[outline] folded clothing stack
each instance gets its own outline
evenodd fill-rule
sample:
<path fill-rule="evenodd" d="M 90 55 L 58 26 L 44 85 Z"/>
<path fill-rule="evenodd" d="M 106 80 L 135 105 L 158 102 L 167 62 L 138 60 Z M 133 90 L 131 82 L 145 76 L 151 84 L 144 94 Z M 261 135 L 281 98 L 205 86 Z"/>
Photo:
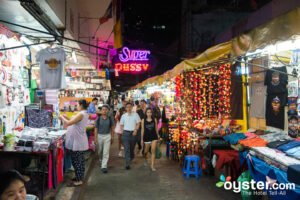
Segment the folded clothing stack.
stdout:
<path fill-rule="evenodd" d="M 33 148 L 33 145 L 34 141 L 32 140 L 20 139 L 17 144 L 15 148 L 16 148 L 17 151 L 21 151 L 32 152 Z"/>
<path fill-rule="evenodd" d="M 50 142 L 46 141 L 36 141 L 33 146 L 33 152 L 47 152 L 49 150 Z"/>

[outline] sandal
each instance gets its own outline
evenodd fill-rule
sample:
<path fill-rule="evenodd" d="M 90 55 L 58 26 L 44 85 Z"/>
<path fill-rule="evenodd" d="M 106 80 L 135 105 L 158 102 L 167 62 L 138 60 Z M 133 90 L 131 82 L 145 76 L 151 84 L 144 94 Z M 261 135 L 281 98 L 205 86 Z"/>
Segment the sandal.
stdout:
<path fill-rule="evenodd" d="M 83 184 L 77 184 L 79 185 L 75 184 L 73 183 L 75 182 L 72 182 L 68 184 L 67 187 L 78 187 L 82 185 Z"/>

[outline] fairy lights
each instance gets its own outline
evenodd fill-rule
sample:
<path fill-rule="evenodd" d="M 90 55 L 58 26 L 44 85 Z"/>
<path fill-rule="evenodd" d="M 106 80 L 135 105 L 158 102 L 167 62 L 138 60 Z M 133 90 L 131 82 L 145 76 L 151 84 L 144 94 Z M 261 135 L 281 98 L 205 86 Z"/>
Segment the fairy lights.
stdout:
<path fill-rule="evenodd" d="M 224 127 L 222 125 L 224 119 L 229 119 L 231 116 L 230 98 L 231 94 L 231 64 L 225 64 L 218 66 L 209 66 L 209 69 L 193 71 L 194 72 L 186 72 L 175 77 L 175 86 L 177 109 L 177 126 L 170 128 L 169 137 L 171 144 L 171 150 L 179 156 L 190 151 L 194 152 L 198 151 L 200 140 L 199 134 L 224 134 L 241 129 L 241 127 L 237 125 L 233 125 Z"/>

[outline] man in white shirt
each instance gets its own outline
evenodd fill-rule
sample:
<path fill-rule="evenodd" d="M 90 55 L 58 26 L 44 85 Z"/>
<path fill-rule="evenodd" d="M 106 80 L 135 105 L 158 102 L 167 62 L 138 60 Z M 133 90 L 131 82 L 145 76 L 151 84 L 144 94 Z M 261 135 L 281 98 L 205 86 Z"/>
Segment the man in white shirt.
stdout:
<path fill-rule="evenodd" d="M 126 169 L 130 170 L 130 163 L 134 158 L 135 137 L 137 135 L 137 131 L 139 130 L 141 120 L 138 114 L 132 111 L 133 107 L 131 103 L 127 103 L 125 108 L 126 108 L 127 113 L 123 114 L 120 122 L 122 134 L 122 141 L 124 148 L 126 164 Z"/>

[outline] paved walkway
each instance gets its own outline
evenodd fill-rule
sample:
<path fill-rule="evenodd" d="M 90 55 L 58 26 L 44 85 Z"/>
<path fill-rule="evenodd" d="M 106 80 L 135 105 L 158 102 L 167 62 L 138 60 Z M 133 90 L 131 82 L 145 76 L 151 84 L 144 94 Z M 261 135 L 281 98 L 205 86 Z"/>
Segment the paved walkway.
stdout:
<path fill-rule="evenodd" d="M 133 162 L 130 170 L 125 170 L 125 159 L 117 157 L 117 141 L 115 141 L 111 149 L 111 155 L 108 167 L 108 173 L 104 174 L 102 173 L 98 163 L 94 165 L 91 174 L 87 183 L 82 189 L 82 194 L 80 199 L 89 200 L 172 200 L 197 200 L 201 199 L 206 200 L 218 200 L 222 199 L 229 200 L 240 200 L 241 196 L 230 191 L 226 191 L 222 188 L 217 188 L 215 185 L 218 180 L 216 177 L 204 176 L 199 178 L 198 180 L 193 177 L 187 180 L 182 174 L 182 170 L 178 162 L 172 161 L 164 157 L 157 161 L 156 167 L 157 171 L 152 173 L 149 168 L 143 166 L 143 158 L 137 157 Z"/>

